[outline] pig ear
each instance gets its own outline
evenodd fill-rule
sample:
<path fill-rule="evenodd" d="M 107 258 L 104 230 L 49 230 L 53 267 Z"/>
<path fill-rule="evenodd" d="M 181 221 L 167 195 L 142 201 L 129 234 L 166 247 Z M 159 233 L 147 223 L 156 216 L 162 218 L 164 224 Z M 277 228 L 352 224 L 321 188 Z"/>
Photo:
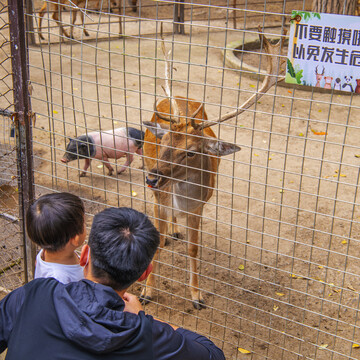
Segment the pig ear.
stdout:
<path fill-rule="evenodd" d="M 204 143 L 205 147 L 205 151 L 211 154 L 219 156 L 223 156 L 234 153 L 241 150 L 242 149 L 238 146 L 234 144 L 211 138 L 207 138 L 205 142 Z"/>
<path fill-rule="evenodd" d="M 164 124 L 160 125 L 159 123 L 155 123 L 147 121 L 144 121 L 143 124 L 148 130 L 154 134 L 157 138 L 162 139 L 162 138 L 169 130 L 169 129 L 168 125 Z"/>

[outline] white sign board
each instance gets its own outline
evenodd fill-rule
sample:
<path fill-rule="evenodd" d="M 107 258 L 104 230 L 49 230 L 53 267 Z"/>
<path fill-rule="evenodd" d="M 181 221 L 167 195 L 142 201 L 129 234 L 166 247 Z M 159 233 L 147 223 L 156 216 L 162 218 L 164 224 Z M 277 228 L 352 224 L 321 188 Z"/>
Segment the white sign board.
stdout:
<path fill-rule="evenodd" d="M 353 16 L 314 13 L 299 11 L 293 11 L 289 38 L 289 42 L 286 77 L 285 81 L 289 83 L 360 93 L 360 18 Z"/>

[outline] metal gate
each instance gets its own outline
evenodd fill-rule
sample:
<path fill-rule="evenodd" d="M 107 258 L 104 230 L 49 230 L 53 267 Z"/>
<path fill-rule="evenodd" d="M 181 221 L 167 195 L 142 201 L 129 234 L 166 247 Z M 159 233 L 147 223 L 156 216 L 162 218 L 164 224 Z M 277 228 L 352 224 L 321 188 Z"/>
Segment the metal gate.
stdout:
<path fill-rule="evenodd" d="M 0 132 L 1 136 L 0 145 L 0 232 L 0 297 L 23 284 L 25 280 L 23 262 L 23 244 L 19 221 L 19 215 L 17 157 L 15 138 L 15 128 L 12 120 L 13 108 L 13 83 L 11 65 L 10 36 L 7 3 L 0 2 L 0 27 L 1 31 L 0 44 L 0 86 L 1 90 L 0 103 L 0 113 L 1 123 Z"/>
<path fill-rule="evenodd" d="M 241 147 L 241 151 L 223 157 L 217 174 L 214 194 L 206 204 L 201 218 L 198 257 L 199 286 L 207 307 L 199 311 L 193 307 L 188 283 L 191 274 L 189 249 L 189 218 L 179 219 L 179 230 L 169 229 L 168 242 L 162 250 L 152 300 L 146 307 L 147 312 L 159 318 L 204 334 L 224 350 L 227 359 L 360 359 L 359 308 L 359 197 L 358 193 L 360 152 L 358 139 L 360 134 L 357 118 L 360 102 L 357 95 L 311 88 L 300 88 L 279 83 L 240 116 L 215 126 L 214 131 L 218 138 Z M 94 159 L 82 178 L 84 160 L 80 159 L 65 164 L 61 161 L 69 138 L 93 131 L 102 131 L 122 127 L 133 127 L 144 130 L 143 122 L 152 119 L 155 101 L 166 98 L 161 88 L 166 79 L 159 31 L 163 23 L 165 42 L 173 69 L 170 76 L 173 95 L 194 99 L 203 104 L 210 120 L 235 109 L 260 88 L 265 66 L 262 44 L 258 39 L 259 24 L 268 38 L 277 39 L 289 25 L 291 10 L 311 10 L 308 2 L 262 0 L 257 2 L 215 0 L 190 2 L 138 0 L 134 13 L 134 3 L 89 2 L 85 4 L 72 1 L 56 9 L 57 2 L 48 2 L 42 21 L 42 40 L 39 35 L 40 1 L 34 1 L 26 18 L 33 26 L 28 27 L 28 70 L 31 83 L 31 108 L 28 115 L 32 122 L 32 136 L 23 147 L 33 149 L 35 197 L 48 192 L 69 191 L 78 194 L 85 202 L 89 228 L 94 214 L 108 206 L 130 206 L 145 212 L 154 220 L 159 215 L 153 212 L 154 197 L 146 182 L 146 171 L 143 167 L 143 157 L 136 155 L 130 167 L 123 173 L 109 175 L 104 162 Z M 72 14 L 84 15 L 84 27 L 78 18 L 73 28 L 73 39 L 69 39 Z M 113 168 L 119 171 L 125 159 L 109 159 Z M 146 284 L 136 284 L 131 291 L 139 295 Z M 4 116 L 4 133 L 8 134 L 11 121 Z M 52 17 L 56 12 L 66 33 Z M 31 196 L 31 186 L 26 192 L 28 200 Z M 12 100 L 4 107 L 12 110 Z M 10 256 L 15 262 L 19 256 L 15 254 Z"/>

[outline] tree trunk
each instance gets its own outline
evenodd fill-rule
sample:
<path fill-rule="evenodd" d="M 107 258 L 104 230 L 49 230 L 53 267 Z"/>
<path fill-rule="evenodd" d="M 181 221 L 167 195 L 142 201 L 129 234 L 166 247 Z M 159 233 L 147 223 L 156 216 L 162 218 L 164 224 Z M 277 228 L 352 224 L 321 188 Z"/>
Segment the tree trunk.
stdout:
<path fill-rule="evenodd" d="M 322 13 L 328 13 L 348 15 L 355 15 L 355 11 L 357 6 L 357 0 L 313 0 L 312 5 L 312 10 L 313 12 Z"/>

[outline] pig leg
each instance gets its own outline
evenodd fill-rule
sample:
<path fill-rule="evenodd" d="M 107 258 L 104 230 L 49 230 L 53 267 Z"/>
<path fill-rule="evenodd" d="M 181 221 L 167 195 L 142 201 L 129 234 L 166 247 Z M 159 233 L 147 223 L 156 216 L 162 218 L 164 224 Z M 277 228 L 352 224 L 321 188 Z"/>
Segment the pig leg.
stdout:
<path fill-rule="evenodd" d="M 86 172 L 90 165 L 91 161 L 91 159 L 86 158 L 85 160 L 85 164 L 83 170 L 80 174 L 80 177 L 84 177 L 86 176 Z"/>
<path fill-rule="evenodd" d="M 110 176 L 112 175 L 114 170 L 112 166 L 111 166 L 107 156 L 106 157 L 103 153 L 103 159 L 104 163 L 108 170 L 108 175 Z"/>
<path fill-rule="evenodd" d="M 133 154 L 128 153 L 126 156 L 127 159 L 125 163 L 118 172 L 118 174 L 121 174 L 123 172 L 129 167 L 133 160 Z"/>

